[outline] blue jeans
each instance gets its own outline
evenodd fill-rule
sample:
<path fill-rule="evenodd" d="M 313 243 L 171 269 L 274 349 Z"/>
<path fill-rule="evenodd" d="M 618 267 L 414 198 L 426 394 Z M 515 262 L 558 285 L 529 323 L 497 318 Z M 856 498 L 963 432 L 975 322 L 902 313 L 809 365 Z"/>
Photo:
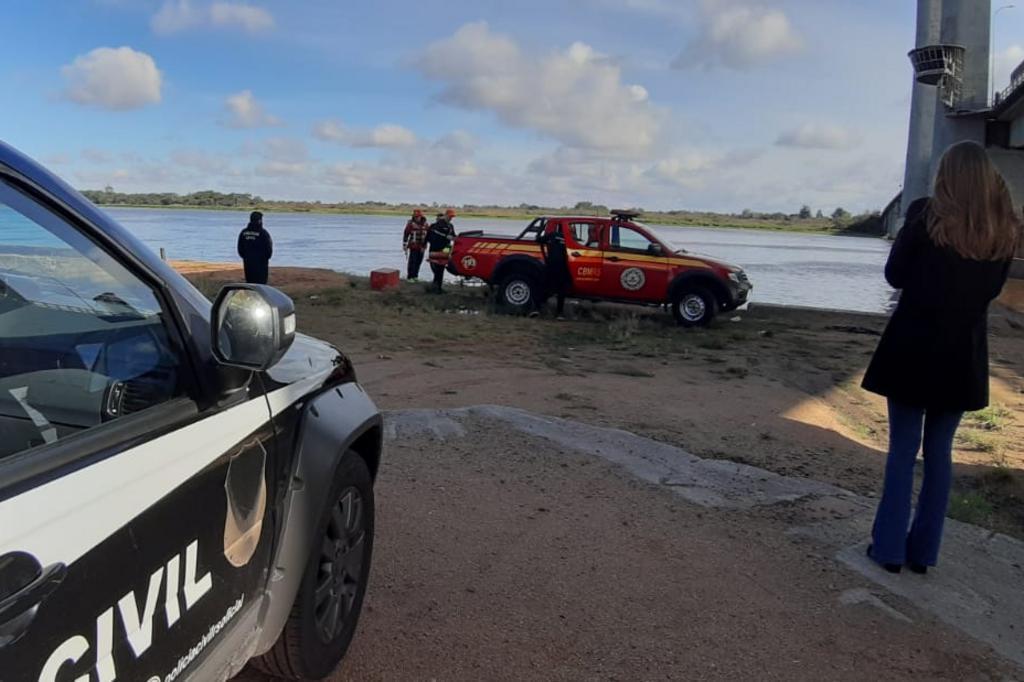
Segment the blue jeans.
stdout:
<path fill-rule="evenodd" d="M 877 510 L 872 533 L 873 543 L 872 556 L 877 562 L 901 565 L 908 563 L 933 567 L 937 562 L 952 479 L 951 455 L 954 436 L 963 414 L 959 412 L 924 410 L 889 400 L 890 444 L 885 474 L 884 490 Z M 915 462 L 923 440 L 924 476 L 915 516 L 910 525 Z"/>

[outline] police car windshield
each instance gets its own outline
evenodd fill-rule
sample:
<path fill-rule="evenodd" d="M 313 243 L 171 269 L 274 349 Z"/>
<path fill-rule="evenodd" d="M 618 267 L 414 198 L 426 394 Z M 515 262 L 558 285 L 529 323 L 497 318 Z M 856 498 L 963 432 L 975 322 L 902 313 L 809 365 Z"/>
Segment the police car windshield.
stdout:
<path fill-rule="evenodd" d="M 105 267 L 111 259 L 94 245 L 59 224 L 50 225 L 35 221 L 33 208 L 17 194 L 5 192 L 9 204 L 0 199 L 0 227 L 4 231 L 0 246 L 0 277 L 2 289 L 28 303 L 84 312 L 89 314 L 140 317 L 156 315 L 159 307 L 149 290 L 126 277 L 119 277 L 120 268 Z"/>

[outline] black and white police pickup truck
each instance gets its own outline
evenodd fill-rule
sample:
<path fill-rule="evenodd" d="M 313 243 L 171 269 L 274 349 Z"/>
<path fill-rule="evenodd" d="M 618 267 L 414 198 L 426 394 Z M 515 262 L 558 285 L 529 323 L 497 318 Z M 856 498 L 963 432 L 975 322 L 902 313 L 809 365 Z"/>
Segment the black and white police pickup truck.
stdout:
<path fill-rule="evenodd" d="M 227 680 L 248 662 L 272 674 L 296 679 L 325 677 L 337 666 L 355 632 L 370 566 L 374 526 L 374 481 L 381 455 L 381 415 L 357 382 L 348 358 L 325 343 L 296 334 L 293 303 L 274 288 L 240 284 L 223 287 L 214 305 L 121 227 L 60 180 L 12 148 L 0 143 L 0 680 L 7 682 Z"/>

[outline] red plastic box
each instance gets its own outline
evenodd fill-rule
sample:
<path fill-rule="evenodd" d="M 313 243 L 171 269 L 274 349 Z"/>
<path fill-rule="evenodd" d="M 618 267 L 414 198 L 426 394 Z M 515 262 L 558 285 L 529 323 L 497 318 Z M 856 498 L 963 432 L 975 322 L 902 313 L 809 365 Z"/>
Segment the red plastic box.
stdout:
<path fill-rule="evenodd" d="M 399 270 L 395 269 L 378 269 L 371 272 L 370 280 L 371 288 L 378 291 L 396 287 L 399 286 L 400 276 Z"/>

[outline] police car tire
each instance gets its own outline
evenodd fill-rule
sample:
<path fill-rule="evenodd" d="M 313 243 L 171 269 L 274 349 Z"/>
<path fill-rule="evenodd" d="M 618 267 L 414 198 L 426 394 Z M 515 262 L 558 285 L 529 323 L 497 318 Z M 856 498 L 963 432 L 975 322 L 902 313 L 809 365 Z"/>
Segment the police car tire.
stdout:
<path fill-rule="evenodd" d="M 679 325 L 689 328 L 703 326 L 709 326 L 719 311 L 719 303 L 714 294 L 704 287 L 698 286 L 687 286 L 675 294 L 672 303 L 672 311 L 676 321 Z M 698 297 L 703 305 L 703 314 L 698 318 L 685 314 L 683 308 L 686 304 L 688 298 Z"/>
<path fill-rule="evenodd" d="M 501 309 L 514 314 L 526 314 L 535 309 L 543 296 L 539 279 L 528 272 L 517 270 L 505 276 L 502 280 L 497 293 L 498 304 Z M 524 284 L 528 289 L 528 296 L 522 304 L 517 304 L 510 301 L 507 293 L 509 288 Z"/>
<path fill-rule="evenodd" d="M 276 643 L 268 652 L 252 661 L 253 666 L 264 673 L 285 679 L 304 680 L 321 679 L 331 674 L 342 660 L 354 636 L 366 590 L 370 570 L 374 530 L 374 495 L 371 475 L 363 459 L 356 452 L 348 451 L 337 469 L 332 487 L 315 535 L 300 589 L 287 622 Z M 352 607 L 337 636 L 330 642 L 324 642 L 317 632 L 314 596 L 320 562 L 321 548 L 333 507 L 341 501 L 341 494 L 349 488 L 355 488 L 361 496 L 363 508 L 364 552 L 361 571 Z"/>

